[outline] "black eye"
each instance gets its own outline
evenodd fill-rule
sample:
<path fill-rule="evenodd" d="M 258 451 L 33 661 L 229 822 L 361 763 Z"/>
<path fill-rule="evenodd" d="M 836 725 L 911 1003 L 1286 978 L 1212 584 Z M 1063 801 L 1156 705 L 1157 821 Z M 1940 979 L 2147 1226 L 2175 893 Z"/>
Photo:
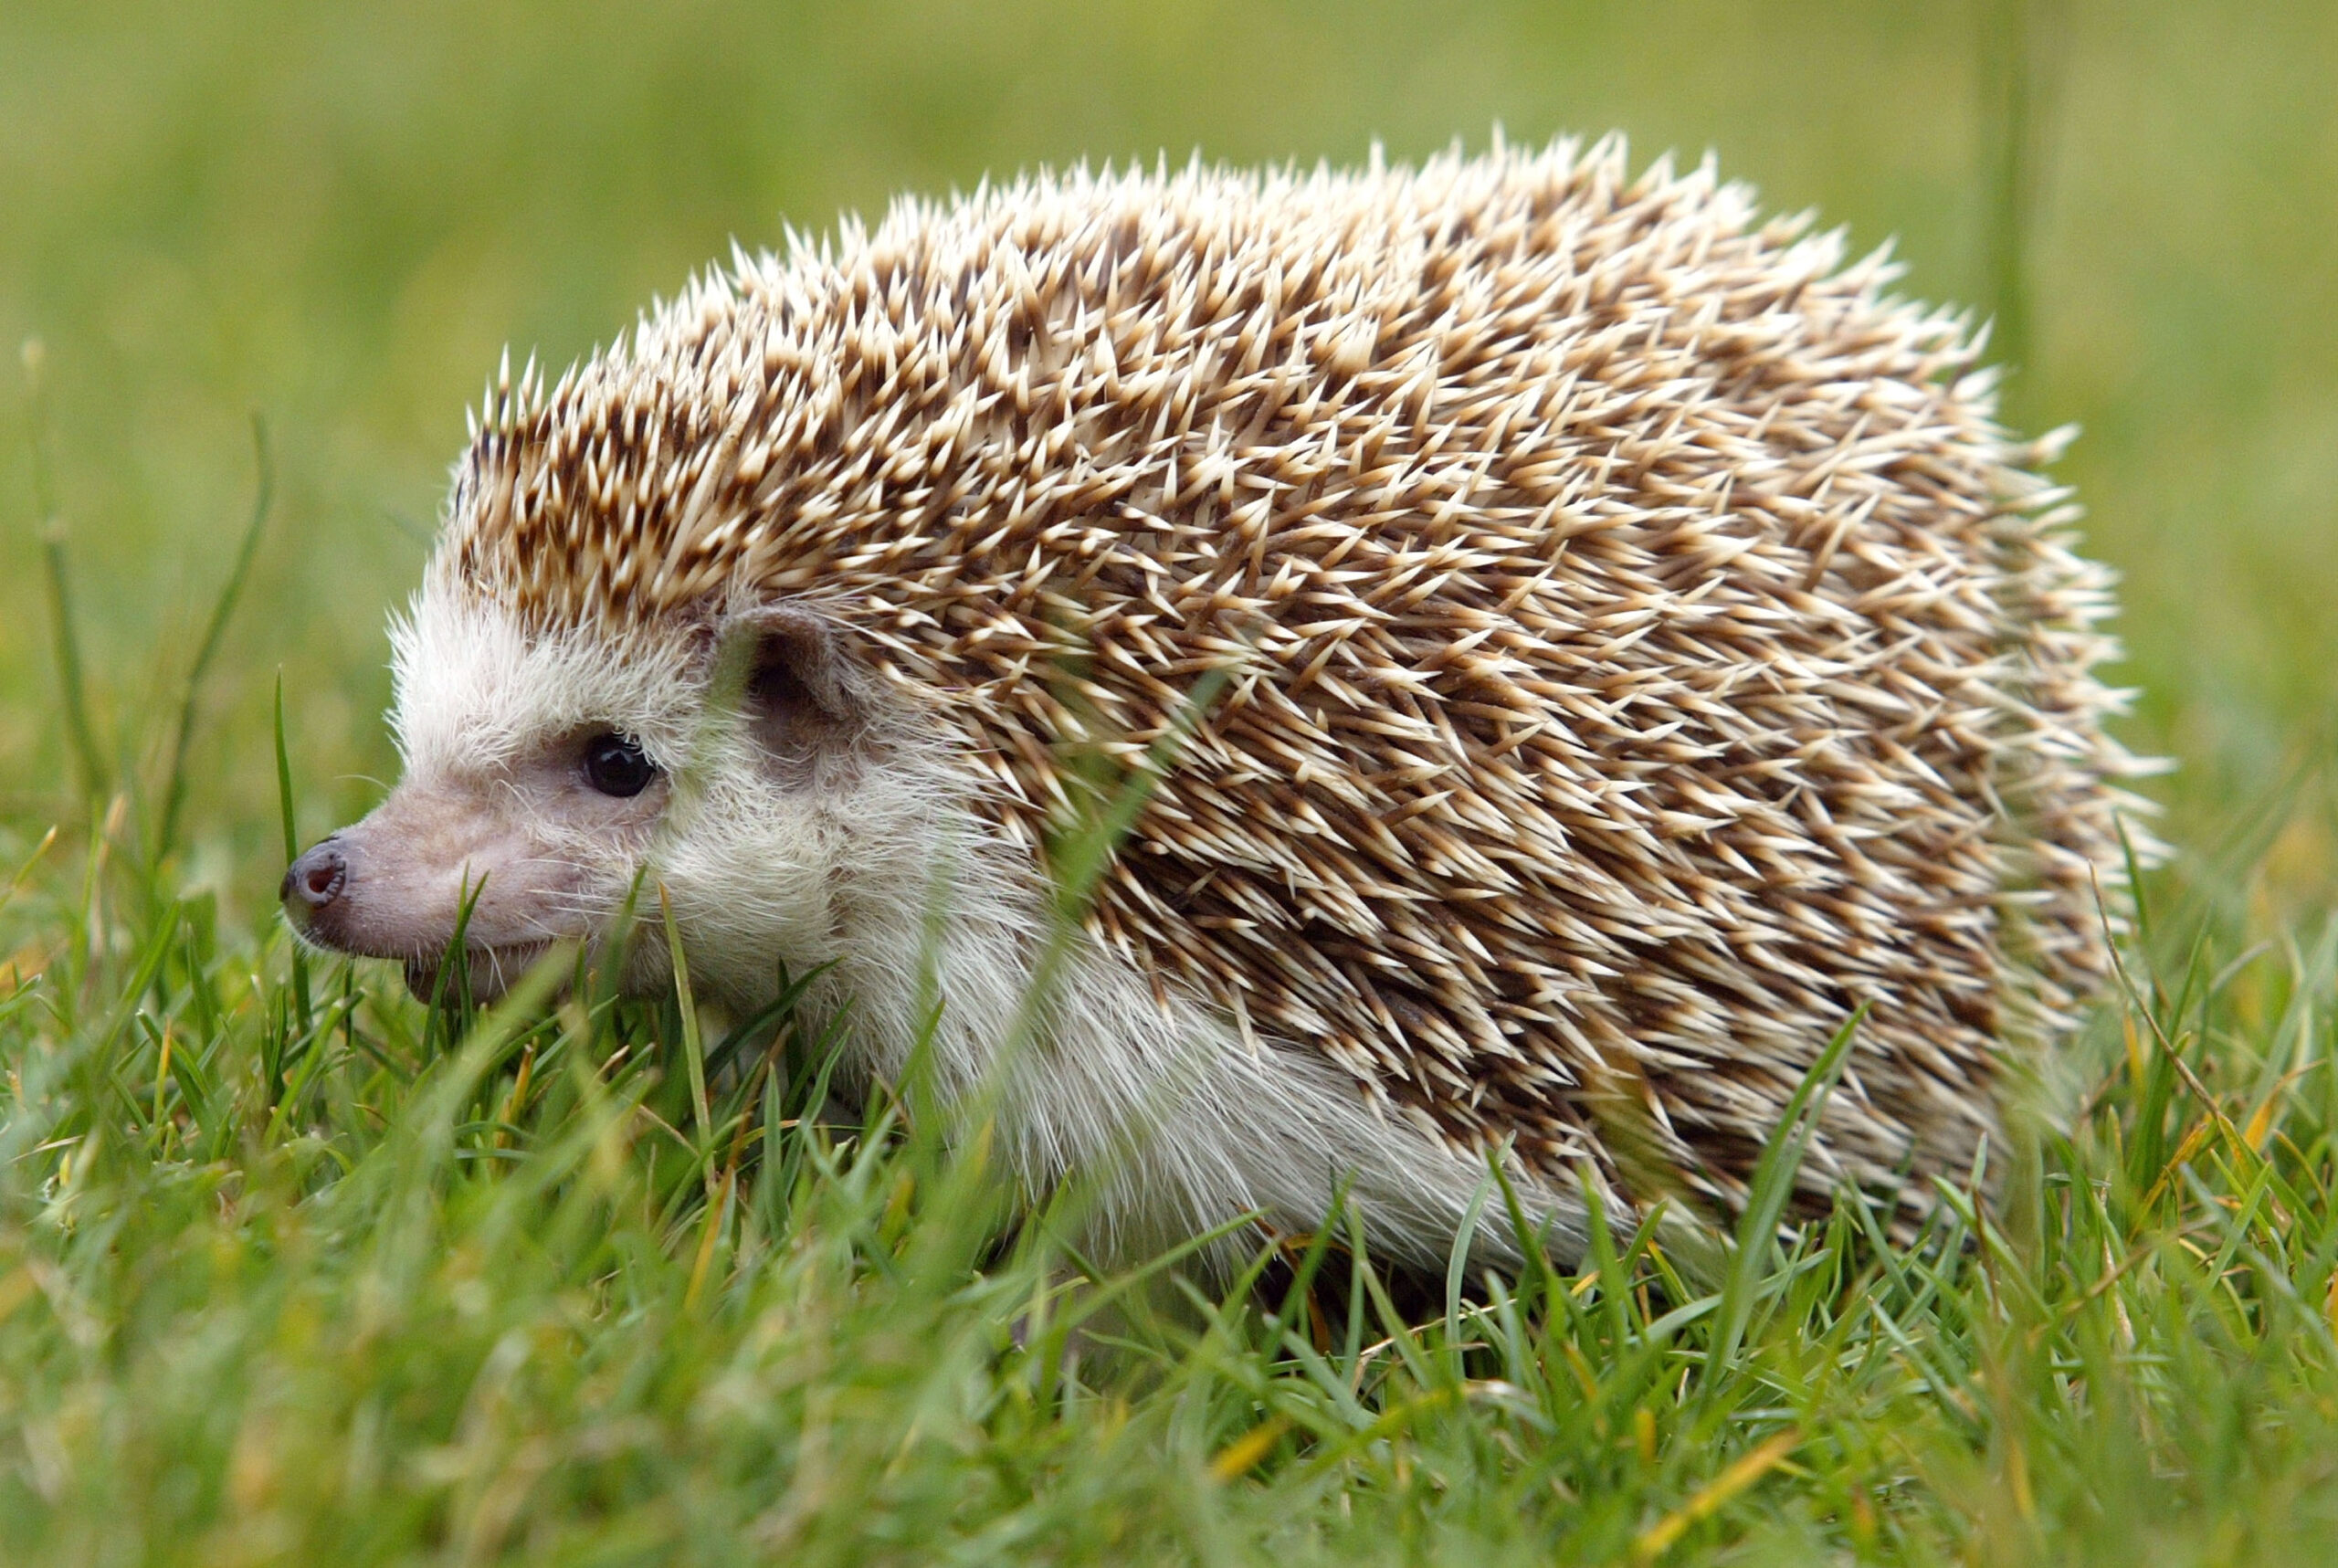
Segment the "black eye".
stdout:
<path fill-rule="evenodd" d="M 612 732 L 595 736 L 584 746 L 584 767 L 587 781 L 599 792 L 615 797 L 629 797 L 640 795 L 658 772 L 647 757 L 639 744 L 629 738 Z"/>

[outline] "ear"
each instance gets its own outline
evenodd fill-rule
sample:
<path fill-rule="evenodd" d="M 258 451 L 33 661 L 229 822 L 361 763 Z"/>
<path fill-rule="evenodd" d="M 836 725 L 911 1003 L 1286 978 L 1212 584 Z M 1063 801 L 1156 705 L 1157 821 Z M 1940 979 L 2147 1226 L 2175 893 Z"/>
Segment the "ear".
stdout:
<path fill-rule="evenodd" d="M 785 784 L 806 787 L 833 765 L 850 760 L 867 729 L 861 682 L 847 631 L 803 605 L 781 603 L 736 616 L 725 634 L 744 643 L 742 716 L 747 734 Z"/>

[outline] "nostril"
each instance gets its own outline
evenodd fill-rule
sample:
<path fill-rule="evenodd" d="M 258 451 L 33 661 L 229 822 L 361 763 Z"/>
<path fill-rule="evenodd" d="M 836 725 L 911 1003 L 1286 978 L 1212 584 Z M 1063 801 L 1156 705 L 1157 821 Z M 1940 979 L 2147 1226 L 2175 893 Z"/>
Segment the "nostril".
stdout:
<path fill-rule="evenodd" d="M 287 872 L 280 893 L 287 903 L 297 900 L 311 910 L 321 910 L 340 896 L 346 880 L 347 864 L 341 851 L 329 840 L 316 846 L 298 858 Z"/>

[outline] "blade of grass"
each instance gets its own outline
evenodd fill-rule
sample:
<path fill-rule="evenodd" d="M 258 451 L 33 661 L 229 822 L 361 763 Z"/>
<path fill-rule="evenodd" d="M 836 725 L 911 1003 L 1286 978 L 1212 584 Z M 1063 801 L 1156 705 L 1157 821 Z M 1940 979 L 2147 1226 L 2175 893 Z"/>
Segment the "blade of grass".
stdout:
<path fill-rule="evenodd" d="M 187 789 L 185 765 L 197 718 L 202 685 L 223 641 L 226 628 L 242 595 L 276 489 L 274 468 L 264 419 L 255 412 L 251 419 L 257 467 L 256 493 L 249 519 L 185 677 L 164 796 L 161 825 L 152 858 L 158 866 L 173 849 Z M 279 677 L 279 709 L 280 736 L 280 680 Z"/>
<path fill-rule="evenodd" d="M 288 868 L 300 855 L 292 784 L 286 735 L 282 672 L 279 668 L 276 679 L 273 708 L 273 742 L 285 856 Z M 290 963 L 296 1005 L 303 1030 L 308 1029 L 312 1012 L 306 949 L 296 938 L 293 944 Z"/>
<path fill-rule="evenodd" d="M 707 1178 L 712 1182 L 711 1151 L 712 1121 L 706 1083 L 705 1063 L 701 1036 L 685 954 L 667 888 L 661 880 L 658 888 L 658 901 L 669 948 L 679 1005 L 679 1021 L 692 1102 L 700 1142 L 706 1145 L 702 1152 L 708 1163 Z"/>
<path fill-rule="evenodd" d="M 1651 1563 L 1669 1551 L 1690 1527 L 1720 1511 L 1728 1502 L 1787 1458 L 1803 1439 L 1799 1429 L 1788 1427 L 1734 1461 L 1684 1505 L 1634 1540 L 1633 1561 Z"/>
<path fill-rule="evenodd" d="M 1707 1354 L 1708 1377 L 1732 1368 L 1752 1313 L 1758 1287 L 1775 1251 L 1777 1228 L 1826 1102 L 1869 1006 L 1861 1003 L 1816 1059 L 1790 1098 L 1756 1164 L 1737 1233 Z"/>
<path fill-rule="evenodd" d="M 90 708 L 66 552 L 67 537 L 46 455 L 45 349 L 39 338 L 30 338 L 23 345 L 22 356 L 30 403 L 29 445 L 53 648 L 60 687 L 60 701 L 85 805 L 102 799 L 111 792 L 111 780 Z"/>
<path fill-rule="evenodd" d="M 2042 187 L 2042 134 L 2052 81 L 2047 48 L 2053 40 L 2053 0 L 1986 0 L 1981 11 L 1982 172 L 1985 224 L 1983 235 L 1985 292 L 1992 311 L 1991 344 L 1995 359 L 2023 373 L 2033 369 L 2034 339 L 2029 281 L 2029 257 Z"/>
<path fill-rule="evenodd" d="M 58 837 L 58 830 L 52 824 L 0 893 L 0 909 L 4 909 L 14 900 L 31 874 Z"/>

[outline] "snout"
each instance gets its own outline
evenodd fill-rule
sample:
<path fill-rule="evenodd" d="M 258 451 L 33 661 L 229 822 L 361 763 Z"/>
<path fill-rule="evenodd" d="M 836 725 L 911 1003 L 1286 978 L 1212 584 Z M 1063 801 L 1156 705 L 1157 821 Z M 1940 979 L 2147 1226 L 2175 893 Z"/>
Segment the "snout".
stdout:
<path fill-rule="evenodd" d="M 351 898 L 351 856 L 341 834 L 332 835 L 297 858 L 287 870 L 279 892 L 290 922 L 305 936 L 321 945 L 348 951 L 354 947 L 349 919 Z"/>
<path fill-rule="evenodd" d="M 408 986 L 418 1000 L 433 1001 L 439 994 L 439 973 L 453 930 L 460 897 L 415 899 L 395 869 L 380 867 L 367 851 L 363 826 L 331 836 L 294 859 L 279 889 L 289 920 L 311 943 L 353 955 L 403 960 Z M 542 939 L 511 943 L 478 942 L 468 944 L 464 960 L 465 984 L 473 1001 L 491 1002 L 551 944 Z M 409 900 L 419 905 L 394 925 L 390 921 Z"/>
<path fill-rule="evenodd" d="M 339 844 L 337 835 L 321 841 L 295 860 L 285 874 L 279 895 L 296 922 L 330 907 L 341 898 L 348 880 L 348 861 Z"/>
<path fill-rule="evenodd" d="M 405 960 L 439 953 L 454 935 L 466 896 L 480 890 L 466 887 L 467 866 L 440 877 L 434 867 L 415 865 L 415 857 L 384 853 L 384 834 L 372 819 L 335 831 L 295 858 L 283 876 L 279 893 L 289 923 L 310 943 L 353 956 Z"/>
<path fill-rule="evenodd" d="M 307 944 L 349 956 L 398 962 L 416 996 L 428 1001 L 441 994 L 440 972 L 452 957 L 461 965 L 453 977 L 477 1003 L 499 996 L 559 941 L 593 938 L 592 895 L 599 892 L 584 857 L 532 831 L 537 819 L 506 809 L 486 809 L 462 796 L 404 785 L 366 818 L 338 829 L 295 858 L 281 880 L 279 894 L 288 921 Z"/>

